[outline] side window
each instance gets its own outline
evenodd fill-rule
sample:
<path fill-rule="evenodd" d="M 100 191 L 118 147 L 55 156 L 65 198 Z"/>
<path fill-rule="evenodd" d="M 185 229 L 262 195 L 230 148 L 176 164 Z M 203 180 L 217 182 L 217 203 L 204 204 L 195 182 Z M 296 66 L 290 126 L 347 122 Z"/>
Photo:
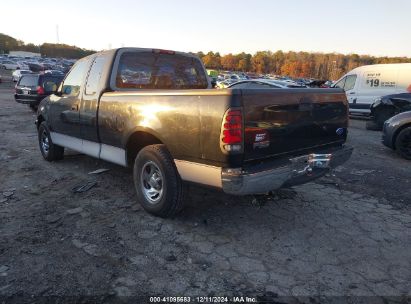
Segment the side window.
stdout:
<path fill-rule="evenodd" d="M 248 87 L 249 85 L 249 83 L 235 83 L 237 84 L 233 84 L 233 85 L 229 87 L 233 89 L 235 88 L 236 89 L 244 89 Z"/>
<path fill-rule="evenodd" d="M 339 88 L 343 89 L 344 87 L 345 82 L 347 77 L 345 77 L 343 78 L 334 85 L 335 88 Z"/>
<path fill-rule="evenodd" d="M 43 87 L 46 92 L 55 92 L 60 84 L 62 79 L 58 77 L 45 77 L 43 83 Z"/>
<path fill-rule="evenodd" d="M 264 89 L 279 88 L 278 86 L 265 83 L 259 82 L 254 82 L 250 83 L 250 84 L 248 88 L 255 89 Z"/>
<path fill-rule="evenodd" d="M 105 62 L 106 62 L 106 58 L 100 56 L 95 59 L 90 70 L 87 80 L 85 92 L 86 95 L 92 95 L 96 94 L 98 90 L 98 86 L 100 82 L 101 77 Z"/>
<path fill-rule="evenodd" d="M 348 75 L 346 78 L 346 80 L 344 86 L 344 90 L 347 91 L 348 91 L 354 88 L 357 77 L 356 75 Z"/>
<path fill-rule="evenodd" d="M 86 60 L 80 60 L 82 61 L 77 62 L 67 76 L 64 81 L 62 89 L 62 94 L 67 96 L 78 96 L 82 83 L 84 76 L 87 71 L 88 61 Z"/>

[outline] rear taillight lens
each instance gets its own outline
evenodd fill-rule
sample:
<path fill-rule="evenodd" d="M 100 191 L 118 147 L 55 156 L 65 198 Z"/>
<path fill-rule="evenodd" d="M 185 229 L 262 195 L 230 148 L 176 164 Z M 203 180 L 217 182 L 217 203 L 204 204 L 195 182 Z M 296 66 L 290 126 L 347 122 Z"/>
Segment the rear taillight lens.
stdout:
<path fill-rule="evenodd" d="M 225 113 L 221 131 L 221 146 L 224 152 L 242 152 L 243 148 L 243 115 L 241 110 L 237 109 L 228 109 Z"/>
<path fill-rule="evenodd" d="M 43 95 L 45 92 L 43 87 L 39 86 L 37 86 L 36 90 L 38 95 Z"/>

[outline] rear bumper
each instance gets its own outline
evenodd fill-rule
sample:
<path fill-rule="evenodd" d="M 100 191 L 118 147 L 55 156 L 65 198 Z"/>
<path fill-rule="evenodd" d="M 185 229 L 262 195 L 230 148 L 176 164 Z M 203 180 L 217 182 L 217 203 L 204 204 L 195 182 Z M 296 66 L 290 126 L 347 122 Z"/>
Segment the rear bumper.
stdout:
<path fill-rule="evenodd" d="M 353 151 L 352 147 L 345 146 L 338 149 L 320 151 L 322 153 L 305 155 L 290 159 L 286 163 L 279 166 L 276 164 L 262 167 L 259 165 L 245 169 L 222 169 L 221 174 L 223 191 L 229 194 L 238 195 L 263 194 L 273 190 L 288 186 L 292 186 L 305 183 L 320 177 L 327 173 L 330 170 L 346 162 L 351 156 Z"/>
<path fill-rule="evenodd" d="M 27 104 L 28 104 L 32 106 L 38 106 L 40 102 L 43 98 L 42 96 L 38 97 L 40 96 L 27 97 L 27 95 L 22 95 L 16 94 L 14 95 L 16 103 Z"/>

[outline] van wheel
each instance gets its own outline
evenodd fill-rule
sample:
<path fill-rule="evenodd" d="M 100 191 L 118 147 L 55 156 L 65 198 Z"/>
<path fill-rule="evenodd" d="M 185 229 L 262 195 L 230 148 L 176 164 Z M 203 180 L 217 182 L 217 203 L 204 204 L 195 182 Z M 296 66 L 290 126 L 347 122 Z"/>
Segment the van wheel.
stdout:
<path fill-rule="evenodd" d="M 44 159 L 48 161 L 54 161 L 63 159 L 64 155 L 64 147 L 63 147 L 53 144 L 48 127 L 47 128 L 46 122 L 42 122 L 38 130 L 38 137 L 40 150 Z"/>
<path fill-rule="evenodd" d="M 406 159 L 411 160 L 411 126 L 407 128 L 403 129 L 398 135 L 395 141 L 395 145 L 396 151 L 400 156 Z"/>
<path fill-rule="evenodd" d="M 156 216 L 165 218 L 174 216 L 183 209 L 183 184 L 175 166 L 173 159 L 164 145 L 151 145 L 142 149 L 138 154 L 134 162 L 133 175 L 136 192 L 138 201 L 146 211 Z"/>

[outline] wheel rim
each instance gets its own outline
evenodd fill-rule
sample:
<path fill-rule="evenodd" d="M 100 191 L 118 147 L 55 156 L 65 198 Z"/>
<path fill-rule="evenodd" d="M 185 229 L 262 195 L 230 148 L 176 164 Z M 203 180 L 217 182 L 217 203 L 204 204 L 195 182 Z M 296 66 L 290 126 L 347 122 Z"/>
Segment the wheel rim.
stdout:
<path fill-rule="evenodd" d="M 408 155 L 406 156 L 411 157 L 411 131 L 409 131 L 400 139 L 400 143 L 399 148 L 403 154 Z"/>
<path fill-rule="evenodd" d="M 163 176 L 158 166 L 152 161 L 147 161 L 143 166 L 141 172 L 140 180 L 141 186 L 142 191 L 146 199 L 152 204 L 156 204 L 161 199 L 163 192 Z"/>
<path fill-rule="evenodd" d="M 42 132 L 41 141 L 41 145 L 43 152 L 47 155 L 49 151 L 49 141 L 48 136 L 46 131 L 44 131 Z"/>

